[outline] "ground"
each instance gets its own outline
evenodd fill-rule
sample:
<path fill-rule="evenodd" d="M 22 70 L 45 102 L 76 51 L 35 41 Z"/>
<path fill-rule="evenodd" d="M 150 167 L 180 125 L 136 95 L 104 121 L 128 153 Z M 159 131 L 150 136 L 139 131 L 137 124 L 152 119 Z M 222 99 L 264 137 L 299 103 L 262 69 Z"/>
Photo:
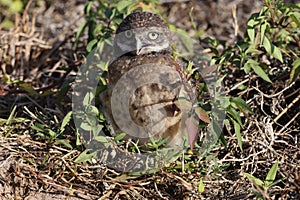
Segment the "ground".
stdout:
<path fill-rule="evenodd" d="M 84 149 L 80 147 L 71 149 L 51 139 L 37 136 L 37 130 L 30 127 L 38 122 L 52 130 L 58 130 L 62 119 L 71 109 L 71 92 L 69 88 L 84 58 L 87 39 L 84 35 L 80 40 L 77 50 L 73 50 L 76 32 L 84 20 L 84 1 L 55 1 L 40 1 L 29 4 L 21 15 L 17 15 L 14 20 L 20 25 L 8 30 L 0 28 L 0 57 L 2 82 L 0 82 L 0 167 L 0 199 L 256 199 L 253 189 L 259 190 L 258 186 L 250 182 L 243 174 L 248 173 L 263 180 L 274 163 L 278 160 L 279 164 L 276 180 L 283 179 L 263 195 L 265 199 L 300 199 L 300 174 L 299 87 L 300 83 L 298 79 L 292 84 L 288 84 L 288 76 L 284 74 L 273 80 L 271 85 L 252 75 L 237 73 L 234 67 L 229 68 L 224 82 L 226 94 L 243 98 L 255 113 L 243 116 L 242 140 L 243 150 L 239 148 L 234 129 L 225 124 L 224 131 L 227 149 L 220 145 L 211 151 L 211 159 L 204 159 L 194 165 L 191 171 L 183 171 L 170 167 L 162 168 L 159 172 L 137 176 L 123 174 L 98 163 L 93 159 L 88 162 L 78 163 L 74 161 Z M 202 38 L 207 36 L 219 40 L 223 40 L 229 45 L 235 43 L 238 37 L 243 37 L 247 26 L 247 21 L 251 14 L 260 10 L 263 5 L 261 1 L 216 0 L 212 1 L 192 1 L 176 3 L 166 3 L 158 6 L 170 23 L 193 34 L 192 24 L 189 15 L 191 7 L 196 29 L 203 31 Z M 68 134 L 63 138 L 71 143 L 76 143 L 73 125 L 65 127 Z M 248 86 L 247 90 L 240 91 L 236 89 L 242 81 Z M 204 192 L 200 193 L 198 188 L 201 177 L 204 183 Z M 22 79 L 23 85 L 12 81 Z M 236 10 L 236 20 L 232 15 Z M 12 82 L 8 84 L 7 75 Z"/>

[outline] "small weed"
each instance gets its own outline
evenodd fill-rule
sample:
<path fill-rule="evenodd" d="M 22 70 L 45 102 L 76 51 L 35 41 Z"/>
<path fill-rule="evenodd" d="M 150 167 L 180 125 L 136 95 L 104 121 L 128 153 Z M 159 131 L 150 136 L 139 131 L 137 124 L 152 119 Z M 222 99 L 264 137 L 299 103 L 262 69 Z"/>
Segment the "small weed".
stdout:
<path fill-rule="evenodd" d="M 268 189 L 285 179 L 285 178 L 277 180 L 275 180 L 278 168 L 278 161 L 276 161 L 269 171 L 264 181 L 261 180 L 250 174 L 246 173 L 245 174 L 245 175 L 254 185 L 256 189 L 255 188 L 254 192 L 258 199 L 265 199 L 265 198 L 269 199 L 268 196 Z"/>
<path fill-rule="evenodd" d="M 73 149 L 73 147 L 71 143 L 68 141 L 61 138 L 63 132 L 64 132 L 67 125 L 70 121 L 72 118 L 72 112 L 69 112 L 64 118 L 60 126 L 57 130 L 53 130 L 53 128 L 50 128 L 43 124 L 39 123 L 36 122 L 35 124 L 30 127 L 38 132 L 34 135 L 40 137 L 49 143 L 57 142 L 67 147 L 68 148 Z M 78 143 L 79 138 L 75 137 L 77 138 L 76 143 L 77 145 Z"/>

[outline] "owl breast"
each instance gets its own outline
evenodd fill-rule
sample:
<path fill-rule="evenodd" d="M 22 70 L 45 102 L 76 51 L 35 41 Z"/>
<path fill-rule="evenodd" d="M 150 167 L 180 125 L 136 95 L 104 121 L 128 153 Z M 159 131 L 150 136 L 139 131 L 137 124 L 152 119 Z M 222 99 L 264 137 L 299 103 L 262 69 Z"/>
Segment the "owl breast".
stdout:
<path fill-rule="evenodd" d="M 180 132 L 181 112 L 175 103 L 178 97 L 182 84 L 182 76 L 178 70 L 179 66 L 170 55 L 150 55 L 146 56 L 142 55 L 133 57 L 129 56 L 125 56 L 121 57 L 109 65 L 109 82 L 107 91 L 102 96 L 103 108 L 105 115 L 111 123 L 113 130 L 116 134 L 123 132 L 128 133 L 128 138 L 132 138 L 136 140 L 142 141 L 142 143 L 149 142 L 149 137 L 153 137 L 156 139 L 169 138 L 169 141 L 174 141 L 175 136 L 182 138 L 177 134 Z"/>

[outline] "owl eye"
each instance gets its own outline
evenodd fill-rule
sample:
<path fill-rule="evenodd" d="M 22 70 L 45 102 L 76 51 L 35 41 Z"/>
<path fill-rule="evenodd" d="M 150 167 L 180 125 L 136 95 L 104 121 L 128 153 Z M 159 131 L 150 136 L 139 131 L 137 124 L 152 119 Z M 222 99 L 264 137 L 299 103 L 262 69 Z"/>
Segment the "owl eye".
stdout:
<path fill-rule="evenodd" d="M 131 30 L 127 30 L 126 32 L 125 30 L 125 35 L 127 38 L 131 38 L 133 35 L 132 31 Z"/>
<path fill-rule="evenodd" d="M 148 37 L 152 40 L 154 40 L 158 38 L 159 34 L 156 32 L 150 32 L 148 35 Z"/>

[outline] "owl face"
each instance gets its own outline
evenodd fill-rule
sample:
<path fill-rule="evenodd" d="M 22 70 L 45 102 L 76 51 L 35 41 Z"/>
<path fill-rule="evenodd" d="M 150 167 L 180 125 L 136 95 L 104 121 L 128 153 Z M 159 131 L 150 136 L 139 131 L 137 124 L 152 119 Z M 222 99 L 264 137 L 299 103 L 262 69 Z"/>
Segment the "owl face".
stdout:
<path fill-rule="evenodd" d="M 168 51 L 170 44 L 170 32 L 167 26 L 159 16 L 153 13 L 145 12 L 138 12 L 130 14 L 126 17 L 120 25 L 117 31 L 117 34 L 114 41 L 114 46 L 117 54 L 120 55 L 129 53 L 135 55 L 139 55 L 148 54 L 154 52 L 159 52 Z"/>

